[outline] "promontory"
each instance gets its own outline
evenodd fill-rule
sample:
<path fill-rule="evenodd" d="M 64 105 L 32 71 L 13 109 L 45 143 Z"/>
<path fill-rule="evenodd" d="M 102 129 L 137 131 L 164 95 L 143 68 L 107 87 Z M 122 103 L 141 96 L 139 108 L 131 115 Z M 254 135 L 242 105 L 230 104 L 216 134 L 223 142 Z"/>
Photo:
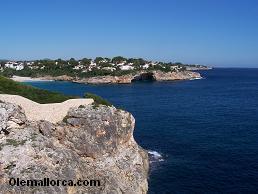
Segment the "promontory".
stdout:
<path fill-rule="evenodd" d="M 79 83 L 94 84 L 127 84 L 136 81 L 163 81 L 186 80 L 201 79 L 201 74 L 195 70 L 206 70 L 211 68 L 203 65 L 184 64 L 176 62 L 166 62 L 168 63 L 150 61 L 139 58 L 126 58 L 119 56 L 111 59 L 109 58 L 97 57 L 93 59 L 84 58 L 80 60 L 76 60 L 72 58 L 69 60 L 64 60 L 60 59 L 54 60 L 47 59 L 43 60 L 27 61 L 1 61 L 0 74 L 1 74 L 7 77 L 14 77 L 13 79 L 17 81 L 26 81 L 26 79 L 43 80 L 49 80 L 70 81 Z"/>
<path fill-rule="evenodd" d="M 99 194 L 100 193 L 108 194 L 113 193 L 145 194 L 148 190 L 148 184 L 147 180 L 149 165 L 148 156 L 147 152 L 136 143 L 133 136 L 135 121 L 134 117 L 128 112 L 114 107 L 103 99 L 92 94 L 87 96 L 93 98 L 72 99 L 72 97 L 40 90 L 32 87 L 21 84 L 0 76 L 0 193 L 8 193 L 12 194 L 19 193 L 60 193 L 64 194 L 91 193 Z M 24 96 L 7 94 L 9 93 L 25 95 Z M 34 101 L 27 98 L 35 99 Z M 46 103 L 41 104 L 37 102 Z"/>

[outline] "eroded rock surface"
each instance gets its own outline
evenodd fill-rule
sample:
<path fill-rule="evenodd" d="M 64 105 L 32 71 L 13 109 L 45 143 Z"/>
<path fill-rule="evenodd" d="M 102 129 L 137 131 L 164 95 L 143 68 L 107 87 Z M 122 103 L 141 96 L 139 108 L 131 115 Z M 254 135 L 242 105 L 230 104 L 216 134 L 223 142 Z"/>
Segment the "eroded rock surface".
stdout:
<path fill-rule="evenodd" d="M 132 77 L 134 77 L 130 74 L 126 75 L 120 76 L 100 76 L 87 78 L 79 79 L 74 80 L 74 82 L 80 83 L 95 84 L 124 84 L 131 83 Z"/>
<path fill-rule="evenodd" d="M 154 74 L 155 80 L 158 81 L 165 81 L 182 80 L 187 80 L 198 79 L 202 78 L 200 74 L 201 73 L 189 71 L 173 72 L 169 72 L 155 71 Z"/>
<path fill-rule="evenodd" d="M 99 76 L 87 78 L 83 78 L 64 76 L 66 75 L 62 76 L 55 77 L 47 76 L 41 79 L 51 80 L 66 81 L 71 81 L 76 83 L 93 84 L 129 84 L 133 82 L 134 81 L 149 80 L 154 81 L 166 81 L 183 80 L 187 80 L 198 79 L 202 78 L 200 74 L 201 73 L 189 71 L 175 71 L 171 72 L 155 71 L 140 71 L 133 74 L 129 74 L 120 76 L 109 76 L 111 75 L 103 76 Z"/>
<path fill-rule="evenodd" d="M 22 108 L 13 104 L 0 102 L 0 193 L 99 193 L 147 193 L 148 155 L 135 141 L 133 137 L 134 119 L 130 113 L 111 107 L 102 106 L 96 107 L 89 105 L 83 107 L 70 109 L 66 118 L 62 122 L 55 124 L 45 121 L 28 122 Z M 24 187 L 11 186 L 7 183 L 11 177 L 23 179 L 27 180 L 48 178 L 52 179 L 71 180 L 85 179 L 100 180 L 101 185 L 97 187 L 74 186 Z"/>
<path fill-rule="evenodd" d="M 187 80 L 198 79 L 202 78 L 200 74 L 201 73 L 188 71 L 175 72 L 171 72 L 153 71 L 141 71 L 135 74 L 130 74 L 122 76 L 100 76 L 82 79 L 78 79 L 73 81 L 78 83 L 95 84 L 128 84 L 134 81 L 150 80 L 151 81 L 166 81 L 183 80 Z"/>

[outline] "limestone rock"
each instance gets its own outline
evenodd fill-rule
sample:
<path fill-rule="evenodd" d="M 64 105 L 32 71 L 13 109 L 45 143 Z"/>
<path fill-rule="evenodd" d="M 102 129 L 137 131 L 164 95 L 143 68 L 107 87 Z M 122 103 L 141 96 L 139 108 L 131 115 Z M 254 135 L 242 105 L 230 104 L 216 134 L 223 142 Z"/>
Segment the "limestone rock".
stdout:
<path fill-rule="evenodd" d="M 74 82 L 80 83 L 95 84 L 117 84 L 115 83 L 126 84 L 131 83 L 133 77 L 130 73 L 129 75 L 119 76 L 101 76 L 93 77 L 89 78 L 79 79 L 74 80 Z"/>
<path fill-rule="evenodd" d="M 80 79 L 73 80 L 73 82 L 79 83 L 94 84 L 128 84 L 132 82 L 133 81 L 150 80 L 155 81 L 166 81 L 183 80 L 187 80 L 198 79 L 202 78 L 200 74 L 201 73 L 189 71 L 175 71 L 171 72 L 155 71 L 139 71 L 133 75 L 131 74 L 120 76 L 100 76 L 88 78 Z"/>
<path fill-rule="evenodd" d="M 148 187 L 147 181 L 148 171 L 148 155 L 135 141 L 133 137 L 134 119 L 130 113 L 112 107 L 102 106 L 96 107 L 89 105 L 83 107 L 70 109 L 64 121 L 55 124 L 45 121 L 27 122 L 23 109 L 13 104 L 0 102 L 0 119 L 1 123 L 0 144 L 0 193 L 108 193 L 147 193 Z M 50 178 L 48 179 L 69 180 L 88 179 L 100 181 L 100 186 L 96 187 L 72 186 L 26 187 L 9 186 L 8 182 L 11 177 L 18 178 L 25 180 Z M 4 133 L 10 121 L 14 124 L 9 126 L 8 133 Z"/>
<path fill-rule="evenodd" d="M 183 80 L 187 80 L 198 79 L 202 78 L 199 72 L 188 71 L 191 70 L 189 66 L 189 70 L 181 71 L 173 71 L 169 72 L 159 71 L 151 71 L 143 70 L 136 72 L 133 74 L 128 74 L 120 76 L 113 76 L 109 75 L 105 76 L 99 76 L 86 78 L 74 77 L 69 76 L 65 75 L 53 77 L 54 76 L 47 76 L 38 78 L 38 79 L 43 80 L 65 81 L 69 81 L 77 83 L 92 84 L 129 84 L 133 82 L 131 81 L 138 81 L 142 80 L 149 79 L 153 81 L 166 81 Z M 198 70 L 200 69 L 194 68 L 193 67 L 192 70 Z M 202 67 L 207 69 L 209 69 L 206 67 Z M 199 68 L 202 70 L 204 69 Z"/>
<path fill-rule="evenodd" d="M 21 108 L 16 105 L 9 103 L 2 103 L 0 100 L 0 133 L 9 133 L 9 128 L 18 127 L 22 125 L 26 122 L 26 117 L 24 112 Z"/>
<path fill-rule="evenodd" d="M 175 72 L 166 72 L 156 71 L 154 72 L 153 72 L 155 80 L 158 81 L 165 81 L 182 80 L 187 80 L 196 79 L 200 79 L 201 77 L 200 73 L 196 72 L 187 71 Z"/>

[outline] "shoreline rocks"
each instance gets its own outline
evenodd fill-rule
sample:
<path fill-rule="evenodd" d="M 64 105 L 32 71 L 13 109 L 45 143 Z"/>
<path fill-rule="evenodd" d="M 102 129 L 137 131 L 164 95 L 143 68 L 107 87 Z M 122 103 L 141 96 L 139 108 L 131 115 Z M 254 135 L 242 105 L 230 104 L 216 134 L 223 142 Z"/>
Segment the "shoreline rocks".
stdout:
<path fill-rule="evenodd" d="M 36 121 L 32 122 L 27 120 L 23 109 L 15 104 L 0 102 L 0 190 L 4 193 L 79 193 L 137 193 L 142 194 L 147 193 L 148 187 L 147 181 L 149 164 L 147 152 L 140 147 L 135 141 L 133 137 L 133 133 L 135 121 L 132 115 L 128 112 L 111 107 L 103 106 L 96 107 L 92 105 L 88 105 L 77 108 L 71 108 L 64 120 L 56 124 L 45 121 Z M 9 186 L 8 182 L 11 177 L 27 180 L 48 178 L 53 179 L 69 180 L 88 179 L 100 180 L 101 186 L 97 187 L 82 187 L 78 186 L 68 187 L 59 186 L 41 187 L 16 187 Z"/>
<path fill-rule="evenodd" d="M 212 67 L 208 66 L 196 66 L 198 67 L 194 66 L 186 66 L 186 70 L 191 71 L 205 70 L 209 70 L 214 69 Z"/>
<path fill-rule="evenodd" d="M 77 79 L 76 79 L 72 81 L 76 83 L 93 84 L 126 84 L 131 83 L 132 77 L 134 77 L 130 74 L 131 75 L 117 76 L 100 76 L 87 78 Z"/>
<path fill-rule="evenodd" d="M 68 81 L 76 83 L 91 84 L 129 84 L 135 81 L 149 80 L 154 81 L 168 81 L 183 80 L 187 80 L 200 79 L 202 78 L 199 72 L 189 71 L 170 72 L 154 71 L 140 71 L 135 74 L 131 74 L 119 76 L 99 76 L 87 78 L 82 78 L 66 76 L 66 75 L 55 77 L 48 76 L 39 78 L 45 80 L 64 81 Z"/>
<path fill-rule="evenodd" d="M 187 71 L 175 71 L 171 72 L 155 71 L 140 71 L 134 74 L 130 74 L 118 76 L 113 76 L 109 75 L 105 76 L 100 76 L 85 78 L 73 77 L 65 75 L 53 77 L 51 76 L 47 76 L 35 78 L 13 76 L 13 80 L 21 82 L 30 81 L 67 81 L 76 83 L 91 84 L 129 84 L 133 82 L 134 81 L 149 80 L 154 81 L 165 81 L 186 80 L 201 79 L 202 77 L 199 72 L 191 71 L 185 70 Z"/>
<path fill-rule="evenodd" d="M 202 78 L 200 74 L 201 73 L 189 71 L 175 72 L 169 72 L 155 71 L 149 72 L 145 71 L 141 71 L 134 75 L 131 74 L 122 76 L 101 76 L 88 78 L 75 80 L 72 81 L 77 83 L 94 84 L 129 84 L 133 82 L 134 81 L 142 81 L 146 80 L 155 81 L 168 81 L 183 80 L 187 80 L 200 79 Z"/>

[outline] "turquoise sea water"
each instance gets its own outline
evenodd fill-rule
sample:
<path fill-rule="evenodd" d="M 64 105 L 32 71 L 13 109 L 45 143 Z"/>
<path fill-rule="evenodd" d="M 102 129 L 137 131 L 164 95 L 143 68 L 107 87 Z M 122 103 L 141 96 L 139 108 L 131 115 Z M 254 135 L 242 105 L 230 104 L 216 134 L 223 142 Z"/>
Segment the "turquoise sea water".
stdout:
<path fill-rule="evenodd" d="M 114 104 L 131 112 L 136 119 L 136 127 L 134 135 L 137 142 L 151 153 L 151 170 L 149 180 L 149 193 L 176 193 L 180 194 L 185 193 L 258 193 L 258 69 L 215 69 L 201 72 L 205 79 L 189 81 L 163 82 L 162 83 L 154 82 L 135 83 L 130 85 L 87 85 L 64 82 L 33 82 L 27 83 L 37 87 L 68 94 L 81 96 L 86 92 L 95 93 L 106 98 Z"/>

